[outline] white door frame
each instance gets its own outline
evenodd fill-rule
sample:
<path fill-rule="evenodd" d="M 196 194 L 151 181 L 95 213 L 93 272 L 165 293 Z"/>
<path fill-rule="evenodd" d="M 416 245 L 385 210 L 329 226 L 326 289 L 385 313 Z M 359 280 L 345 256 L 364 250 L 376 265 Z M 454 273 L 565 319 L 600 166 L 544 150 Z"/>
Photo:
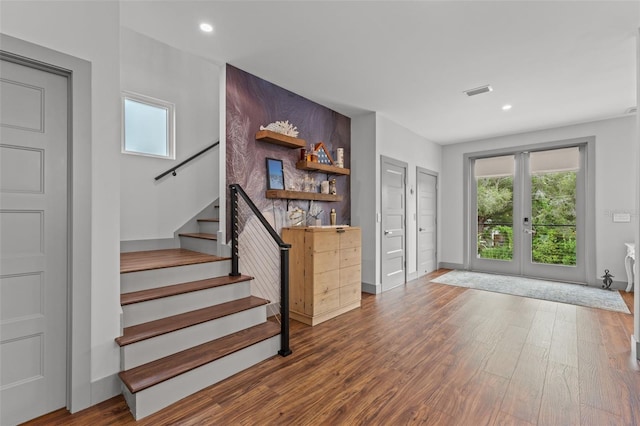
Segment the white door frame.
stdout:
<path fill-rule="evenodd" d="M 595 286 L 596 278 L 595 221 L 595 136 L 585 137 L 535 144 L 511 147 L 464 154 L 464 210 L 466 216 L 464 222 L 464 269 L 469 270 L 471 266 L 471 260 L 475 253 L 471 253 L 473 245 L 471 240 L 477 236 L 473 235 L 473 224 L 477 219 L 475 211 L 475 204 L 472 199 L 473 191 L 471 186 L 475 184 L 475 180 L 471 172 L 471 166 L 473 159 L 477 158 L 507 155 L 522 151 L 534 151 L 575 146 L 585 144 L 585 172 L 587 176 L 585 184 L 585 237 L 584 248 L 586 283 Z"/>
<path fill-rule="evenodd" d="M 91 64 L 86 61 L 0 33 L 0 56 L 5 60 L 60 75 L 68 78 L 69 119 L 68 128 L 68 259 L 68 312 L 67 327 L 68 331 L 67 354 L 67 407 L 72 413 L 91 406 L 91 147 Z"/>
<path fill-rule="evenodd" d="M 436 178 L 436 224 L 435 228 L 436 252 L 436 270 L 438 267 L 438 235 L 439 237 L 438 228 L 438 207 L 439 173 L 428 169 L 417 166 L 416 169 L 416 195 L 417 195 L 419 187 L 419 182 L 418 177 L 420 173 L 428 174 Z M 416 229 L 415 228 L 416 236 L 416 270 L 419 265 L 419 260 L 418 256 L 419 250 L 419 234 L 420 232 L 418 224 L 419 218 L 419 198 L 420 197 L 416 196 Z M 417 278 L 423 276 L 420 271 L 417 271 Z"/>

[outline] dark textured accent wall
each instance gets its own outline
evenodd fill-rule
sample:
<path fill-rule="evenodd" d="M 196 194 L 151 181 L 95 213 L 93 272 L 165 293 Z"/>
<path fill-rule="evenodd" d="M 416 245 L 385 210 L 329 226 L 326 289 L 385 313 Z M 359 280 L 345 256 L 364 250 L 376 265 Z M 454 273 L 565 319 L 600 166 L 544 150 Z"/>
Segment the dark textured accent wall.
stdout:
<path fill-rule="evenodd" d="M 239 183 L 258 207 L 272 223 L 278 232 L 283 226 L 287 226 L 286 215 L 287 204 L 285 200 L 272 200 L 265 197 L 267 187 L 265 158 L 282 159 L 284 167 L 285 186 L 287 190 L 295 180 L 300 181 L 307 172 L 295 169 L 295 165 L 300 155 L 300 149 L 291 149 L 255 140 L 255 136 L 261 125 L 287 120 L 295 126 L 299 132 L 298 137 L 306 140 L 308 146 L 313 143 L 323 142 L 332 153 L 339 147 L 344 148 L 344 157 L 345 167 L 350 167 L 351 125 L 350 118 L 230 65 L 226 67 L 226 184 Z M 338 194 L 345 196 L 341 202 L 314 202 L 323 210 L 322 217 L 323 224 L 329 224 L 329 210 L 336 208 L 338 224 L 350 224 L 350 176 L 336 176 Z M 299 207 L 306 211 L 309 209 L 309 201 L 290 201 L 289 207 Z M 322 173 L 311 173 L 318 180 L 325 180 L 327 176 Z M 229 228 L 226 235 L 230 235 Z"/>

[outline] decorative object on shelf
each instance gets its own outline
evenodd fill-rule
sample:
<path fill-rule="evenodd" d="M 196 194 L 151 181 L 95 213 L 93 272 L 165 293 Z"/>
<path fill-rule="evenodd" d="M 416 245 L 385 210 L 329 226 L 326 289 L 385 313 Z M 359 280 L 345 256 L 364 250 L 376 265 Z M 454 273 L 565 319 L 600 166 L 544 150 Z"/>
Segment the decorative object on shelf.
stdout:
<path fill-rule="evenodd" d="M 344 148 L 337 148 L 336 153 L 336 161 L 334 165 L 338 167 L 343 168 L 344 166 Z"/>
<path fill-rule="evenodd" d="M 267 189 L 278 189 L 283 190 L 284 188 L 283 161 L 281 160 L 270 158 L 266 158 L 267 178 Z"/>
<path fill-rule="evenodd" d="M 336 212 L 334 208 L 332 208 L 330 214 L 330 225 L 336 225 L 337 220 L 337 216 Z"/>
<path fill-rule="evenodd" d="M 332 195 L 336 195 L 337 193 L 336 180 L 337 179 L 333 178 L 329 181 L 329 193 Z"/>
<path fill-rule="evenodd" d="M 322 226 L 322 221 L 320 217 L 323 211 L 318 205 L 313 203 L 311 200 L 310 205 L 311 203 L 309 210 L 307 218 L 308 221 L 311 226 Z"/>
<path fill-rule="evenodd" d="M 324 194 L 329 194 L 329 181 L 325 181 L 327 180 L 321 182 L 321 193 Z"/>
<path fill-rule="evenodd" d="M 292 209 L 294 210 L 289 211 L 288 216 L 290 225 L 288 226 L 305 226 L 306 222 L 306 215 L 305 213 L 302 209 L 298 208 Z"/>
<path fill-rule="evenodd" d="M 317 161 L 321 164 L 332 165 L 335 163 L 334 162 L 329 152 L 329 151 L 323 143 L 324 142 L 320 142 L 316 144 L 315 143 L 314 149 L 317 153 Z"/>
<path fill-rule="evenodd" d="M 266 126 L 260 126 L 260 130 L 269 130 L 281 134 L 293 137 L 297 137 L 299 133 L 296 127 L 292 124 L 287 121 L 278 121 L 271 123 Z"/>
<path fill-rule="evenodd" d="M 609 270 L 607 269 L 605 269 L 605 274 L 600 278 L 603 278 L 603 283 L 602 288 L 609 290 L 611 290 L 610 288 L 612 284 L 612 279 L 614 276 L 610 274 Z"/>
<path fill-rule="evenodd" d="M 307 161 L 314 162 L 318 162 L 318 153 L 313 145 L 311 145 L 307 155 Z"/>
<path fill-rule="evenodd" d="M 307 175 L 304 176 L 303 185 L 303 191 L 306 192 L 317 192 L 315 179 Z"/>

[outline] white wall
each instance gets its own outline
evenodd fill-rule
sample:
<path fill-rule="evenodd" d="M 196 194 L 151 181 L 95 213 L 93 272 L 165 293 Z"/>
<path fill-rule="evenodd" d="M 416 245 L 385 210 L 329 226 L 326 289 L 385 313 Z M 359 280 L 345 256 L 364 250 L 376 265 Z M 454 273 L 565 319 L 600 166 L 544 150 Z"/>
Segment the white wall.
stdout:
<path fill-rule="evenodd" d="M 376 179 L 379 162 L 377 158 L 376 125 L 376 116 L 374 112 L 364 115 L 351 118 L 351 225 L 361 227 L 362 241 L 362 275 L 363 289 L 369 292 L 376 293 L 380 291 L 378 285 L 377 292 L 375 284 L 379 282 L 380 268 L 376 258 L 378 245 L 376 216 L 379 192 L 376 185 Z"/>
<path fill-rule="evenodd" d="M 376 123 L 379 154 L 408 164 L 407 175 L 406 208 L 406 264 L 407 280 L 416 278 L 417 264 L 417 224 L 416 215 L 417 201 L 416 194 L 417 174 L 416 167 L 421 167 L 439 173 L 441 169 L 442 146 L 426 139 L 399 125 L 378 113 Z M 378 173 L 378 187 L 380 187 L 380 173 Z M 379 203 L 377 203 L 377 211 L 381 213 Z M 378 157 L 378 168 L 380 161 Z"/>
<path fill-rule="evenodd" d="M 218 170 L 219 148 L 215 148 L 178 170 L 176 178 L 169 175 L 157 182 L 153 178 L 219 139 L 219 88 L 220 68 L 204 59 L 174 48 L 126 28 L 121 29 L 121 59 L 120 76 L 122 89 L 174 103 L 176 113 L 176 160 L 169 160 L 121 153 L 121 178 L 120 182 L 121 208 L 120 236 L 122 241 L 172 238 L 176 230 L 218 197 L 219 175 Z"/>
<path fill-rule="evenodd" d="M 120 88 L 119 65 L 119 3 L 111 1 L 71 2 L 57 1 L 35 1 L 23 2 L 3 1 L 0 24 L 3 33 L 92 62 L 92 90 L 91 94 L 92 122 L 91 148 L 92 152 L 91 177 L 92 198 L 91 219 L 91 282 L 85 284 L 91 286 L 91 318 L 84 319 L 91 322 L 91 377 L 93 382 L 119 371 L 119 352 L 113 339 L 119 335 L 119 296 L 120 168 L 119 161 L 120 111 L 119 94 Z"/>
<path fill-rule="evenodd" d="M 441 250 L 440 262 L 463 265 L 464 259 L 463 247 L 464 243 L 463 227 L 465 218 L 463 207 L 463 154 L 472 152 L 563 140 L 581 137 L 595 136 L 596 166 L 596 180 L 595 201 L 597 277 L 587 277 L 594 283 L 608 268 L 615 277 L 615 281 L 627 281 L 624 267 L 625 243 L 633 240 L 636 218 L 629 223 L 612 223 L 612 212 L 628 212 L 637 218 L 635 187 L 632 183 L 636 164 L 632 154 L 635 150 L 636 136 L 635 117 L 619 118 L 490 139 L 466 143 L 444 146 L 443 151 L 441 182 L 441 211 L 447 213 L 440 216 Z"/>
<path fill-rule="evenodd" d="M 407 280 L 415 278 L 417 269 L 416 246 L 416 167 L 420 167 L 440 173 L 441 167 L 441 146 L 428 140 L 397 124 L 379 113 L 372 113 L 357 117 L 352 117 L 352 221 L 354 225 L 362 227 L 362 277 L 364 291 L 379 293 L 381 289 L 380 227 L 376 216 L 381 214 L 380 197 L 380 156 L 385 156 L 408 164 L 407 176 L 406 241 Z"/>

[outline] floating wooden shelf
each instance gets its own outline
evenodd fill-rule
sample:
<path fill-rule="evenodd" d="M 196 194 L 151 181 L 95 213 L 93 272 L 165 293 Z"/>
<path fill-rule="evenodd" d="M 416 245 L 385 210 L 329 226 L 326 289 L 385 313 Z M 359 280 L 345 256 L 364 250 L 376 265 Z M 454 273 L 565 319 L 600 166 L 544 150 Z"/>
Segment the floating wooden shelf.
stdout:
<path fill-rule="evenodd" d="M 256 140 L 262 141 L 290 148 L 306 148 L 306 142 L 305 140 L 281 134 L 268 130 L 261 130 L 256 133 Z"/>
<path fill-rule="evenodd" d="M 338 167 L 332 165 L 322 164 L 317 162 L 299 161 L 296 164 L 296 168 L 300 170 L 313 171 L 324 172 L 330 174 L 346 175 L 350 175 L 350 169 Z"/>
<path fill-rule="evenodd" d="M 342 195 L 321 194 L 321 193 L 306 192 L 283 190 L 266 190 L 266 198 L 271 199 L 283 199 L 304 200 L 325 201 L 334 202 L 338 202 L 344 200 Z"/>

